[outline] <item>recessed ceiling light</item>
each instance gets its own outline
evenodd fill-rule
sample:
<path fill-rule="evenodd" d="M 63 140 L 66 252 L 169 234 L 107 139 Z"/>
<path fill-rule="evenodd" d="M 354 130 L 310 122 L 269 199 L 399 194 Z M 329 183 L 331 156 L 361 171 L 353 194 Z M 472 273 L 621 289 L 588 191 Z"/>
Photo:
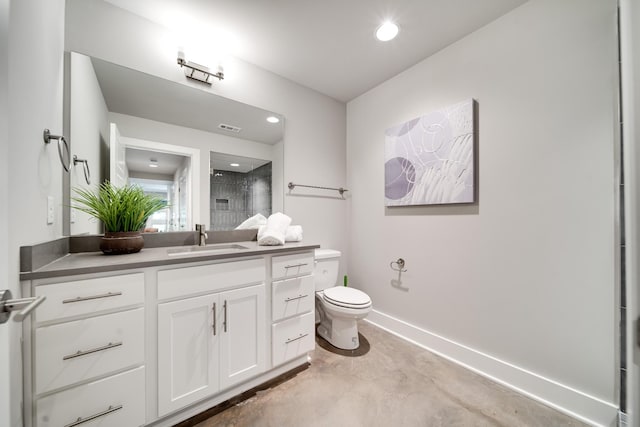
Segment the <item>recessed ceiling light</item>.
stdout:
<path fill-rule="evenodd" d="M 268 116 L 266 120 L 270 123 L 274 124 L 279 122 L 281 120 L 277 117 L 273 116 Z"/>
<path fill-rule="evenodd" d="M 377 39 L 381 41 L 387 41 L 391 40 L 397 36 L 399 30 L 397 25 L 392 22 L 388 21 L 384 23 L 377 29 L 376 34 Z"/>
<path fill-rule="evenodd" d="M 158 163 L 156 159 L 150 159 L 150 162 L 148 166 L 152 168 L 156 168 L 159 167 Z"/>
<path fill-rule="evenodd" d="M 230 166 L 234 167 L 238 167 L 241 166 L 237 163 L 230 163 Z"/>

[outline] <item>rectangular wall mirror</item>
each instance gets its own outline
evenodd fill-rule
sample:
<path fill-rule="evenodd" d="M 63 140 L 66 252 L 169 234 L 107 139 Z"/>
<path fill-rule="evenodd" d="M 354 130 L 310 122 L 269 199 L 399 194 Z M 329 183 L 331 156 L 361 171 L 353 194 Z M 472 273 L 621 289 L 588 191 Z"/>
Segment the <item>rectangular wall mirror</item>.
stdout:
<path fill-rule="evenodd" d="M 151 218 L 145 229 L 149 232 L 192 231 L 196 223 L 203 223 L 212 230 L 231 230 L 255 213 L 267 214 L 283 210 L 284 189 L 283 180 L 284 117 L 280 114 L 219 96 L 190 82 L 181 83 L 168 80 L 75 52 L 67 52 L 65 61 L 65 134 L 69 136 L 71 154 L 85 161 L 91 171 L 91 182 L 87 183 L 82 164 L 72 168 L 63 193 L 66 210 L 65 235 L 98 234 L 102 232 L 101 225 L 82 213 L 70 208 L 75 188 L 96 188 L 106 179 L 117 185 L 135 184 L 166 199 L 172 206 Z"/>

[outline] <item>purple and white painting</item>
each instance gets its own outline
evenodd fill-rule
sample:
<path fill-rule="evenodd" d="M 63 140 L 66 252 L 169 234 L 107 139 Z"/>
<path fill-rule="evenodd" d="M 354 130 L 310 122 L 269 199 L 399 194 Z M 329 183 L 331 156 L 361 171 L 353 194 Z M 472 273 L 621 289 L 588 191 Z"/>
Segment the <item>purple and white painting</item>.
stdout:
<path fill-rule="evenodd" d="M 385 133 L 385 206 L 395 206 L 469 203 L 474 202 L 474 104 L 472 99 L 431 113 L 387 129 Z"/>

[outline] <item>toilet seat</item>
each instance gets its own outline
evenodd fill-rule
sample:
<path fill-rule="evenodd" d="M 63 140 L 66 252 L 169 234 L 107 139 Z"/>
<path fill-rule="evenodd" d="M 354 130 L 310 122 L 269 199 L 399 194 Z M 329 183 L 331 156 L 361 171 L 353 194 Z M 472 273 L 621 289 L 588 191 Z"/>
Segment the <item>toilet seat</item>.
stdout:
<path fill-rule="evenodd" d="M 365 309 L 371 306 L 371 300 L 367 294 L 359 290 L 353 288 L 341 286 L 336 286 L 324 290 L 323 295 L 323 299 L 329 304 L 341 307 L 353 309 Z"/>

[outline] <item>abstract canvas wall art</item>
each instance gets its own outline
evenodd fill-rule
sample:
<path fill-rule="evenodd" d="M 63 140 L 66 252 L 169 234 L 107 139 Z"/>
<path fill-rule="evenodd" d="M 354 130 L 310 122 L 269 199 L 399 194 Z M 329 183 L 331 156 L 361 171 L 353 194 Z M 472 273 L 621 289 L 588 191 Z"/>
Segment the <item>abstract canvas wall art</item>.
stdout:
<path fill-rule="evenodd" d="M 474 114 L 474 101 L 471 99 L 428 114 L 387 129 L 385 133 L 385 206 L 397 206 L 471 203 L 475 201 L 474 180 L 474 137 L 475 133 Z"/>

